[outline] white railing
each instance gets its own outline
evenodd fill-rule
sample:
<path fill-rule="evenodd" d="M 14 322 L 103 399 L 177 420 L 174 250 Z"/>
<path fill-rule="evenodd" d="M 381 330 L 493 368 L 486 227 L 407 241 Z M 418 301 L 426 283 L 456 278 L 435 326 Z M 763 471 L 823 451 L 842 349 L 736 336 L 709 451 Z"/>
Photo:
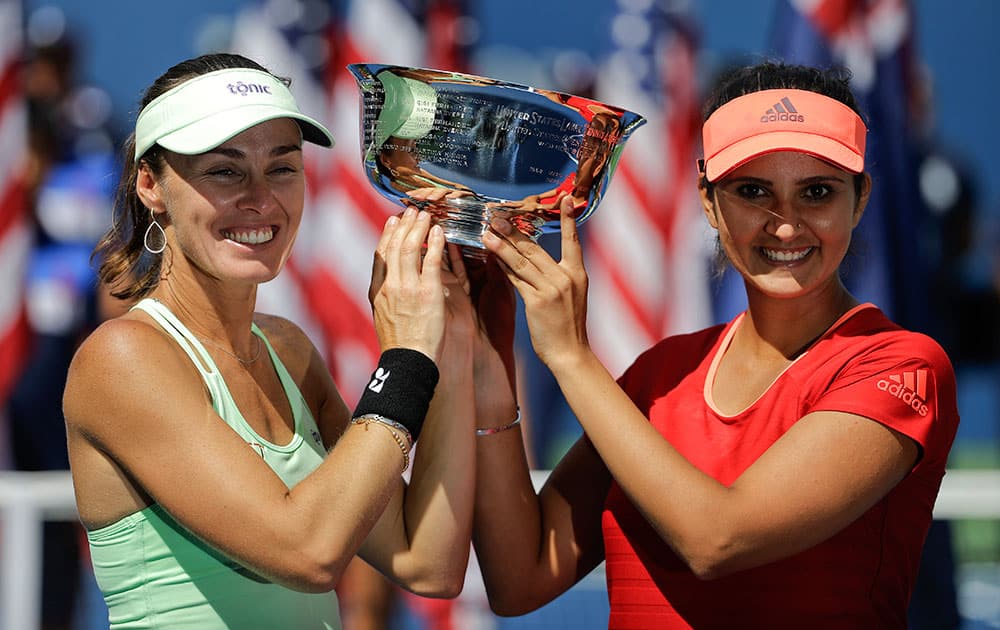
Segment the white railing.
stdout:
<path fill-rule="evenodd" d="M 68 471 L 28 472 L 1 471 L 0 476 L 0 630 L 32 630 L 40 627 L 41 564 L 42 544 L 41 528 L 44 520 L 67 521 L 77 519 L 72 483 Z M 977 519 L 1000 519 L 1000 470 L 949 470 L 945 477 L 935 506 L 934 518 L 944 520 Z M 548 471 L 533 471 L 533 481 L 540 487 Z"/>
<path fill-rule="evenodd" d="M 48 520 L 68 521 L 77 519 L 74 493 L 69 473 L 65 471 L 29 472 L 2 471 L 0 475 L 0 630 L 32 630 L 40 627 L 41 600 L 42 524 Z"/>

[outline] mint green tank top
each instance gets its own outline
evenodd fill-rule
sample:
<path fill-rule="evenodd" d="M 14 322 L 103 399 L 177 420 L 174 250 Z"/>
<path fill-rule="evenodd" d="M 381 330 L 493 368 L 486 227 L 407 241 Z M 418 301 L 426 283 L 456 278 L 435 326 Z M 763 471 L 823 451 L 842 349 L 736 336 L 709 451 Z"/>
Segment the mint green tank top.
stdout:
<path fill-rule="evenodd" d="M 314 594 L 298 592 L 264 580 L 200 540 L 173 519 L 161 506 L 154 504 L 107 526 L 87 532 L 95 576 L 108 607 L 111 629 L 153 628 L 180 629 L 340 629 L 338 601 L 335 593 Z M 244 419 L 217 368 L 202 344 L 161 302 L 146 298 L 134 306 L 150 314 L 185 350 L 202 375 L 218 415 L 256 451 L 290 489 L 323 462 L 325 451 L 318 427 L 297 386 L 261 330 L 254 323 L 253 331 L 265 344 L 293 411 L 295 433 L 289 445 L 277 445 L 260 437 Z"/>

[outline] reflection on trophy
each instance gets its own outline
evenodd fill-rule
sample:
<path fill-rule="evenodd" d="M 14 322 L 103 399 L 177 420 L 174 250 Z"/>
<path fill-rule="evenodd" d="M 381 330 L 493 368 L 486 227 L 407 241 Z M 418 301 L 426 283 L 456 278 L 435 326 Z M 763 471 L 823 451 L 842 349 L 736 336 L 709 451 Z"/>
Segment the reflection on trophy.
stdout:
<path fill-rule="evenodd" d="M 493 216 L 500 214 L 531 238 L 559 229 L 559 205 L 567 195 L 572 198 L 578 224 L 590 217 L 605 193 L 628 136 L 646 120 L 638 114 L 578 96 L 524 86 L 478 76 L 428 69 L 372 64 L 348 65 L 361 93 L 361 147 L 363 166 L 370 182 L 382 195 L 400 204 L 412 203 L 433 214 L 451 242 L 482 249 L 481 237 Z M 424 198 L 429 190 L 444 188 L 448 191 L 441 200 L 430 201 Z"/>

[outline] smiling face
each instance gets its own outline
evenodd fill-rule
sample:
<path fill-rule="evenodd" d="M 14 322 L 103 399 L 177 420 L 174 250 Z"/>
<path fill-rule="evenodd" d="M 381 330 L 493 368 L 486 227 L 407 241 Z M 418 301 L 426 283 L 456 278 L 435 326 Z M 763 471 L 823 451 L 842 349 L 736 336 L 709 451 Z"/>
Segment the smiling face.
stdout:
<path fill-rule="evenodd" d="M 823 290 L 839 283 L 838 269 L 847 251 L 853 229 L 861 218 L 870 190 L 870 180 L 866 175 L 860 196 L 856 192 L 853 174 L 804 153 L 783 151 L 763 155 L 734 170 L 710 187 L 701 189 L 704 209 L 711 225 L 718 230 L 720 242 L 729 260 L 744 278 L 748 291 L 756 291 L 771 297 L 796 297 Z"/>
<path fill-rule="evenodd" d="M 157 179 L 146 165 L 139 171 L 137 193 L 145 205 L 153 210 L 158 222 L 166 228 L 168 243 L 174 253 L 175 267 L 181 259 L 214 279 L 252 283 L 266 282 L 277 275 L 290 253 L 302 216 L 305 192 L 301 130 L 292 119 L 277 119 L 258 124 L 208 152 L 196 155 L 184 155 L 168 152 L 163 175 Z"/>

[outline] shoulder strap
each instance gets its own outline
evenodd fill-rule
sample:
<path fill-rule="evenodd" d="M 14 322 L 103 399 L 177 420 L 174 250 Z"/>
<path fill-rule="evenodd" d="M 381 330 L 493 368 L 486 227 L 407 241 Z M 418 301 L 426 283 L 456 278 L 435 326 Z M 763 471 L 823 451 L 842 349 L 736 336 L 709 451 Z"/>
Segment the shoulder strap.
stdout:
<path fill-rule="evenodd" d="M 162 303 L 152 298 L 145 298 L 131 308 L 142 310 L 148 314 L 173 338 L 189 357 L 199 371 L 214 401 L 225 399 L 223 392 L 228 392 L 215 363 L 203 345 L 177 317 Z"/>

